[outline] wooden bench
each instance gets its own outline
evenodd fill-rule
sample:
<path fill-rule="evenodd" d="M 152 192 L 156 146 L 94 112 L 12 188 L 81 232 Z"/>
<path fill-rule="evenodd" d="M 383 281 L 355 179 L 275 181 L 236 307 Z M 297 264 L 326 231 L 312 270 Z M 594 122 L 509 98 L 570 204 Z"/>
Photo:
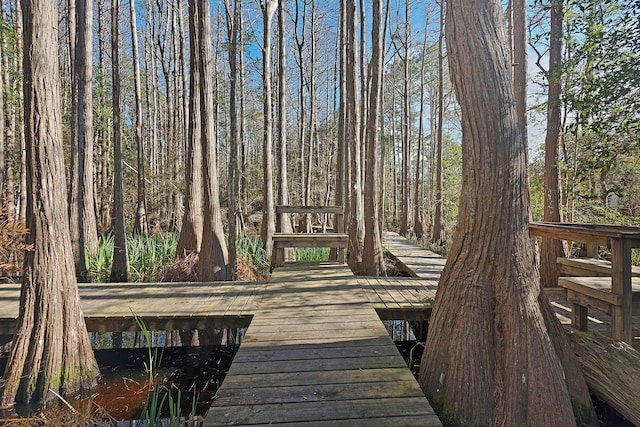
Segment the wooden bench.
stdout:
<path fill-rule="evenodd" d="M 333 260 L 343 263 L 345 262 L 345 250 L 348 244 L 348 235 L 343 232 L 344 228 L 344 206 L 284 206 L 280 205 L 276 207 L 276 214 L 286 213 L 291 214 L 300 214 L 304 215 L 313 214 L 335 214 L 334 225 L 335 232 L 315 233 L 284 233 L 278 232 L 273 234 L 273 249 L 271 263 L 271 269 L 285 264 L 285 248 L 292 248 L 301 247 L 316 248 L 325 247 L 337 249 L 335 258 Z"/>
<path fill-rule="evenodd" d="M 530 227 L 531 236 L 586 243 L 588 248 L 588 253 L 592 258 L 600 245 L 611 249 L 611 265 L 597 261 L 573 261 L 573 265 L 564 265 L 565 274 L 595 276 L 602 275 L 610 277 L 600 277 L 601 283 L 598 277 L 563 277 L 559 282 L 559 286 L 566 288 L 571 295 L 574 312 L 572 316 L 574 325 L 586 329 L 586 317 L 589 307 L 600 307 L 611 313 L 612 338 L 632 344 L 634 338 L 632 327 L 634 289 L 633 285 L 639 278 L 634 277 L 631 261 L 632 248 L 640 248 L 640 227 L 615 226 L 611 225 L 538 222 L 531 222 Z"/>
<path fill-rule="evenodd" d="M 616 312 L 615 308 L 623 307 L 623 297 L 612 292 L 612 281 L 611 277 L 559 277 L 558 282 L 559 286 L 566 289 L 566 298 L 572 305 L 572 325 L 578 329 L 584 331 L 588 329 L 587 324 L 588 308 L 593 308 L 601 311 L 609 315 L 613 316 Z M 634 277 L 632 280 L 632 305 L 631 312 L 632 316 L 640 316 L 640 277 Z"/>

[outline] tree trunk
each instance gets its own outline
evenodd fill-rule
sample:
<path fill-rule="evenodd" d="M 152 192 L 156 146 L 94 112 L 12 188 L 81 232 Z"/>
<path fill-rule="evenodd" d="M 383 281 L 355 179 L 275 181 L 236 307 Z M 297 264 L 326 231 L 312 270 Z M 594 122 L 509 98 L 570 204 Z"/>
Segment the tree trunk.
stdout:
<path fill-rule="evenodd" d="M 289 205 L 287 146 L 287 123 L 286 100 L 286 70 L 285 17 L 284 0 L 278 0 L 278 64 L 279 68 L 278 73 L 278 107 L 277 124 L 279 156 L 279 164 L 280 172 L 278 184 L 278 205 Z M 277 219 L 276 228 L 277 232 L 290 233 L 293 231 L 288 213 L 279 213 Z M 285 260 L 294 260 L 294 253 L 293 248 L 286 248 L 284 254 Z"/>
<path fill-rule="evenodd" d="M 144 143 L 142 133 L 143 112 L 142 101 L 141 78 L 137 29 L 136 23 L 135 0 L 130 0 L 130 12 L 134 73 L 135 101 L 135 134 L 137 150 L 137 203 L 134 226 L 134 232 L 145 236 L 149 231 L 146 210 Z"/>
<path fill-rule="evenodd" d="M 444 58 L 443 43 L 445 35 L 445 11 L 447 7 L 447 2 L 443 0 L 440 6 L 440 30 L 438 46 L 438 93 L 437 134 L 435 152 L 435 195 L 434 218 L 431 241 L 435 243 L 442 243 L 447 239 L 444 233 L 443 216 L 443 174 L 442 161 L 444 110 Z"/>
<path fill-rule="evenodd" d="M 548 77 L 549 81 L 547 108 L 547 130 L 545 140 L 544 204 L 544 221 L 555 222 L 561 222 L 561 191 L 559 181 L 558 157 L 559 153 L 559 141 L 561 130 L 561 86 L 562 72 L 563 4 L 562 0 L 553 0 L 551 4 L 551 21 Z M 545 287 L 556 287 L 559 274 L 556 258 L 566 256 L 562 241 L 553 239 L 542 239 L 540 251 L 540 263 L 541 285 Z"/>
<path fill-rule="evenodd" d="M 272 19 L 277 7 L 277 0 L 263 0 L 261 4 L 263 15 L 263 64 L 263 108 L 264 118 L 263 141 L 263 218 L 261 235 L 267 257 L 270 257 L 273 247 L 272 237 L 275 230 L 275 213 L 273 189 L 273 171 L 272 148 L 273 130 L 272 109 L 271 100 L 272 96 L 271 79 L 271 25 Z"/>
<path fill-rule="evenodd" d="M 362 193 L 361 149 L 360 132 L 360 114 L 357 101 L 357 80 L 356 23 L 355 15 L 356 9 L 355 0 L 346 0 L 346 114 L 346 139 L 349 145 L 350 167 L 350 212 L 348 264 L 353 271 L 360 271 L 363 258 L 363 250 L 365 233 L 364 226 L 364 209 Z"/>
<path fill-rule="evenodd" d="M 120 21 L 118 0 L 112 0 L 111 20 L 112 66 L 112 81 L 113 93 L 112 97 L 113 113 L 114 162 L 113 197 L 113 211 L 112 224 L 114 239 L 114 251 L 110 281 L 115 282 L 127 282 L 129 278 L 129 264 L 125 229 L 124 208 L 124 186 L 121 117 L 120 96 L 119 43 L 119 27 Z"/>
<path fill-rule="evenodd" d="M 547 329 L 538 297 L 540 290 L 533 243 L 529 233 L 529 199 L 525 139 L 520 133 L 516 112 L 506 30 L 500 2 L 496 0 L 477 0 L 471 5 L 461 0 L 450 0 L 447 12 L 447 41 L 450 69 L 462 113 L 463 147 L 463 177 L 456 237 L 440 280 L 419 379 L 430 401 L 445 424 L 458 425 L 574 425 L 575 421 L 562 364 Z"/>
<path fill-rule="evenodd" d="M 203 237 L 198 266 L 200 281 L 227 280 L 227 266 L 228 258 L 226 242 L 222 226 L 219 197 L 219 185 L 216 150 L 216 136 L 214 130 L 214 97 L 212 77 L 214 73 L 212 65 L 211 18 L 208 0 L 195 0 L 197 7 L 196 16 L 198 24 L 198 34 L 201 38 L 199 45 L 199 65 L 201 89 L 200 94 L 200 103 L 202 123 L 201 139 L 203 160 L 204 196 L 204 222 Z"/>
<path fill-rule="evenodd" d="M 203 172 L 202 145 L 200 139 L 202 131 L 200 96 L 200 62 L 197 54 L 190 54 L 189 106 L 187 149 L 185 167 L 185 199 L 184 203 L 185 209 L 175 258 L 184 258 L 193 253 L 199 253 L 201 248 L 203 232 Z M 189 20 L 190 52 L 201 52 L 200 41 L 197 35 L 197 8 L 194 2 L 189 1 Z"/>
<path fill-rule="evenodd" d="M 401 205 L 401 215 L 400 234 L 404 236 L 408 236 L 410 229 L 409 219 L 410 217 L 410 192 L 411 146 L 410 102 L 409 85 L 409 37 L 410 31 L 409 8 L 409 1 L 405 1 L 405 39 L 403 43 L 404 50 L 403 55 L 403 87 L 402 128 L 402 166 Z"/>
<path fill-rule="evenodd" d="M 379 122 L 379 111 L 383 70 L 382 23 L 382 0 L 374 0 L 372 6 L 372 26 L 371 33 L 372 39 L 371 48 L 372 52 L 371 61 L 371 85 L 369 93 L 369 103 L 367 114 L 365 180 L 365 193 L 364 220 L 365 236 L 363 254 L 362 273 L 369 276 L 385 275 L 385 265 L 378 217 L 377 194 L 376 177 L 377 179 L 379 132 L 378 128 Z"/>
<path fill-rule="evenodd" d="M 227 26 L 230 75 L 229 109 L 230 113 L 229 172 L 229 189 L 228 193 L 229 201 L 228 221 L 229 239 L 229 280 L 235 280 L 237 267 L 236 241 L 238 226 L 238 218 L 240 214 L 240 171 L 238 167 L 239 149 L 239 127 L 237 109 L 237 92 L 238 70 L 237 64 L 238 48 L 238 34 L 239 16 L 242 7 L 234 0 L 232 7 L 227 0 L 225 4 Z"/>
<path fill-rule="evenodd" d="M 28 170 L 27 188 L 28 236 L 26 241 L 35 247 L 25 255 L 19 317 L 11 353 L 4 375 L 0 403 L 4 407 L 11 406 L 16 401 L 23 402 L 47 400 L 55 397 L 49 390 L 68 394 L 95 386 L 98 372 L 80 306 L 70 241 L 69 221 L 65 182 L 60 85 L 58 62 L 57 4 L 49 1 L 25 0 L 24 29 L 24 90 Z"/>

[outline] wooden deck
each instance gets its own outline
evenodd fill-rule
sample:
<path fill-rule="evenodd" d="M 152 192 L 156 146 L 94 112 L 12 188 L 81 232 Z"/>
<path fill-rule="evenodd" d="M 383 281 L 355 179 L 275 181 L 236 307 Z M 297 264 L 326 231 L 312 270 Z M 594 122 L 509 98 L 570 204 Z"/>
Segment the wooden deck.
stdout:
<path fill-rule="evenodd" d="M 373 295 L 375 286 L 365 293 L 347 266 L 326 263 L 321 265 L 288 267 L 276 269 L 241 346 L 205 420 L 205 425 L 265 425 L 270 424 L 351 426 L 356 424 L 378 426 L 440 425 L 439 421 L 394 345 L 369 300 Z"/>
<path fill-rule="evenodd" d="M 247 327 L 262 297 L 266 282 L 214 282 L 210 283 L 80 283 L 79 288 L 82 309 L 89 332 L 122 331 L 135 331 L 139 330 L 132 312 L 141 317 L 150 330 L 174 330 L 236 328 Z M 0 284 L 0 335 L 12 335 L 16 327 L 19 305 L 20 284 Z"/>

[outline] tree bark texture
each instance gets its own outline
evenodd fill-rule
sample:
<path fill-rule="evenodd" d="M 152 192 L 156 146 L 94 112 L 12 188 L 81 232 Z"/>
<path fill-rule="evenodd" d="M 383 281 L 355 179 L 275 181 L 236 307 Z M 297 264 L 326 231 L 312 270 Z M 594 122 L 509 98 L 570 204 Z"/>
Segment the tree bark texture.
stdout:
<path fill-rule="evenodd" d="M 261 235 L 267 257 L 270 257 L 273 249 L 273 244 L 272 237 L 275 230 L 275 212 L 273 188 L 273 162 L 272 155 L 273 135 L 271 72 L 271 27 L 272 19 L 277 7 L 277 0 L 264 0 L 261 4 L 263 15 L 263 62 L 262 66 L 263 74 L 263 89 L 264 101 L 263 108 L 264 118 L 263 141 L 263 214 Z"/>
<path fill-rule="evenodd" d="M 137 151 L 137 201 L 134 225 L 134 232 L 143 235 L 148 234 L 149 230 L 146 209 L 145 170 L 144 144 L 142 132 L 143 111 L 141 82 L 140 61 L 136 20 L 135 4 L 135 0 L 130 0 L 130 24 L 131 28 L 134 74 L 135 102 L 135 135 Z"/>
<path fill-rule="evenodd" d="M 28 12 L 24 14 L 24 91 L 26 127 L 27 187 L 27 208 L 29 233 L 26 242 L 34 245 L 34 249 L 25 256 L 18 324 L 11 353 L 3 379 L 5 383 L 1 393 L 1 406 L 11 406 L 15 401 L 26 402 L 54 398 L 49 389 L 66 394 L 95 386 L 98 371 L 80 307 L 71 246 L 64 166 L 61 101 L 58 56 L 57 9 L 55 1 L 24 0 L 23 8 Z"/>
<path fill-rule="evenodd" d="M 372 51 L 371 62 L 371 87 L 369 93 L 369 105 L 367 111 L 366 149 L 365 177 L 364 190 L 366 195 L 364 209 L 364 221 L 365 235 L 363 253 L 362 274 L 370 276 L 384 275 L 386 267 L 384 261 L 381 234 L 378 218 L 377 193 L 376 183 L 378 166 L 379 122 L 379 111 L 382 81 L 383 65 L 382 30 L 382 9 L 381 0 L 374 0 L 372 4 L 372 27 L 371 32 L 372 40 L 371 47 Z"/>
<path fill-rule="evenodd" d="M 120 97 L 119 42 L 119 0 L 112 0 L 111 20 L 112 70 L 112 82 L 113 92 L 112 96 L 113 116 L 113 148 L 114 152 L 113 207 L 112 225 L 114 238 L 114 251 L 110 281 L 115 282 L 127 282 L 129 278 L 129 264 L 125 229 L 124 210 L 124 180 L 122 142 L 121 114 Z"/>
<path fill-rule="evenodd" d="M 228 196 L 229 204 L 228 219 L 229 253 L 229 280 L 236 280 L 237 261 L 236 242 L 238 227 L 238 219 L 241 215 L 240 206 L 240 171 L 238 166 L 239 150 L 239 129 L 237 105 L 238 71 L 237 62 L 239 42 L 238 29 L 241 6 L 234 0 L 231 5 L 225 2 L 228 42 L 228 55 L 230 71 L 229 114 L 230 119 L 229 168 L 229 185 Z"/>
<path fill-rule="evenodd" d="M 561 192 L 559 180 L 559 169 L 558 165 L 559 143 L 561 128 L 561 87 L 562 69 L 563 5 L 562 0 L 552 0 L 550 9 L 551 19 L 548 80 L 549 80 L 547 107 L 547 128 L 545 140 L 544 202 L 544 221 L 553 222 L 560 222 L 562 217 L 561 210 Z M 556 287 L 559 274 L 556 258 L 566 256 L 562 241 L 553 239 L 542 239 L 540 251 L 540 261 L 541 283 L 542 287 Z"/>
<path fill-rule="evenodd" d="M 435 187 L 434 216 L 432 233 L 431 238 L 431 242 L 441 243 L 447 239 L 444 233 L 443 214 L 443 173 L 442 160 L 443 136 L 443 130 L 444 120 L 443 116 L 444 108 L 444 54 L 445 20 L 445 11 L 448 6 L 447 2 L 443 0 L 440 7 L 440 31 L 438 45 L 438 78 L 437 107 L 438 111 L 437 116 L 437 135 L 435 147 Z"/>
<path fill-rule="evenodd" d="M 199 253 L 201 248 L 203 231 L 203 186 L 202 145 L 200 139 L 202 123 L 200 105 L 200 62 L 197 54 L 191 54 L 190 58 L 189 103 L 188 138 L 186 144 L 187 149 L 185 163 L 186 186 L 184 203 L 185 209 L 175 258 L 184 258 L 193 253 Z M 194 1 L 190 1 L 188 6 L 189 10 L 189 38 L 191 52 L 201 52 L 200 42 L 197 32 L 198 25 L 197 16 L 198 10 Z"/>
<path fill-rule="evenodd" d="M 440 281 L 419 379 L 421 385 L 443 422 L 452 425 L 571 425 L 575 423 L 570 396 L 564 378 L 565 373 L 548 332 L 538 299 L 540 288 L 534 248 L 529 232 L 529 198 L 525 140 L 520 133 L 515 106 L 511 65 L 504 17 L 499 0 L 449 0 L 446 14 L 447 40 L 450 69 L 462 114 L 463 144 L 463 171 L 457 234 Z"/>
<path fill-rule="evenodd" d="M 87 268 L 85 260 L 85 250 L 94 256 L 98 249 L 98 238 L 94 199 L 93 152 L 93 126 L 92 53 L 93 49 L 92 34 L 93 10 L 92 4 L 87 4 L 87 0 L 78 0 L 75 9 L 76 17 L 75 21 L 77 26 L 75 33 L 75 56 L 72 83 L 75 95 L 72 123 L 73 132 L 72 169 L 71 183 L 70 226 L 77 278 L 83 281 L 87 280 Z"/>
<path fill-rule="evenodd" d="M 363 250 L 365 234 L 364 225 L 364 206 L 362 194 L 361 143 L 360 138 L 360 113 L 357 101 L 358 88 L 357 81 L 356 22 L 355 16 L 356 8 L 355 0 L 346 0 L 345 26 L 346 30 L 346 95 L 346 140 L 349 145 L 350 168 L 349 199 L 350 214 L 348 231 L 349 237 L 348 263 L 353 271 L 360 271 L 363 257 Z"/>
<path fill-rule="evenodd" d="M 195 0 L 198 8 L 196 14 L 201 41 L 199 50 L 200 80 L 201 87 L 200 96 L 200 103 L 202 124 L 200 140 L 202 145 L 204 190 L 204 206 L 203 237 L 198 266 L 200 280 L 205 281 L 226 280 L 228 256 L 226 243 L 222 225 L 222 218 L 219 199 L 219 183 L 217 163 L 216 140 L 214 121 L 214 91 L 212 79 L 214 72 L 212 64 L 211 21 L 209 2 L 205 0 Z"/>
<path fill-rule="evenodd" d="M 278 104 L 277 123 L 279 164 L 280 172 L 278 183 L 278 205 L 289 205 L 288 172 L 287 145 L 287 122 L 286 99 L 286 70 L 285 15 L 284 0 L 278 0 L 278 7 L 278 95 Z M 284 233 L 290 233 L 293 231 L 289 215 L 283 212 L 278 214 L 278 218 L 276 218 L 276 231 Z M 285 248 L 284 255 L 285 261 L 294 259 L 294 252 L 293 248 Z"/>

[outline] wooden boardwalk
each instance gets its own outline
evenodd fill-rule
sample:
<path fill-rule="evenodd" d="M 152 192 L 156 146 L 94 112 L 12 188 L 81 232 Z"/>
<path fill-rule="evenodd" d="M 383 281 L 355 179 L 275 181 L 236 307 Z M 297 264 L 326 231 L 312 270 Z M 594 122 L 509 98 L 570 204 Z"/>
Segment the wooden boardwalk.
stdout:
<path fill-rule="evenodd" d="M 410 241 L 397 233 L 386 231 L 383 235 L 383 245 L 392 255 L 396 260 L 411 276 L 429 280 L 437 284 L 443 269 L 446 262 L 446 258 L 424 248 L 416 243 Z"/>
<path fill-rule="evenodd" d="M 359 282 L 345 265 L 326 264 L 276 269 L 241 346 L 205 420 L 205 425 L 269 425 L 273 424 L 350 426 L 357 425 L 388 426 L 441 425 L 438 419 L 390 338 Z"/>
<path fill-rule="evenodd" d="M 240 328 L 247 327 L 262 297 L 266 282 L 214 282 L 210 283 L 80 283 L 79 288 L 82 309 L 89 332 L 122 331 L 135 331 L 139 329 L 132 312 L 141 317 L 149 330 L 174 330 Z M 15 330 L 19 307 L 20 284 L 0 284 L 0 335 L 12 335 Z"/>

